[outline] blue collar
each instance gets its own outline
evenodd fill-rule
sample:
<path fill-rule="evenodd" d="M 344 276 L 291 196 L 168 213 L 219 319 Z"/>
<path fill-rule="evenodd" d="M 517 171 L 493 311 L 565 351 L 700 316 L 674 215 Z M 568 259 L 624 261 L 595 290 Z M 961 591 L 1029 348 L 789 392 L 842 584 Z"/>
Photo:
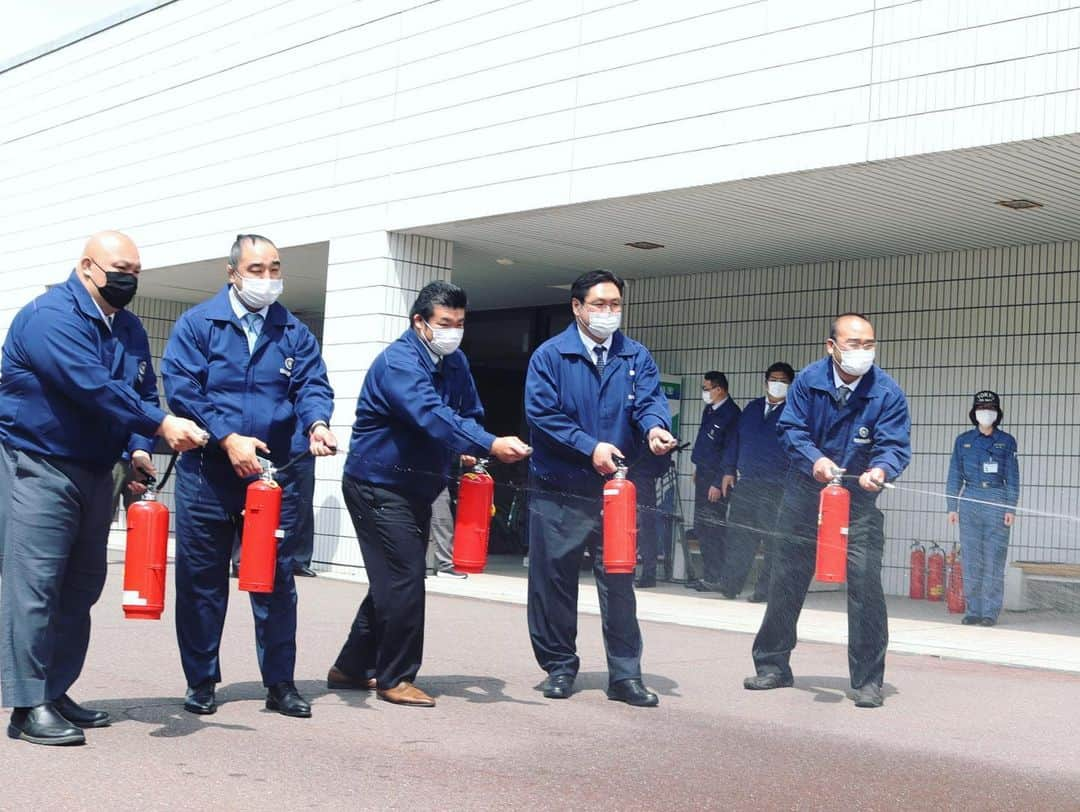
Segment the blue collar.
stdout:
<path fill-rule="evenodd" d="M 79 309 L 83 314 L 100 323 L 107 331 L 111 331 L 110 326 L 106 320 L 102 311 L 78 277 L 77 269 L 73 269 L 64 286 L 73 297 Z"/>
<path fill-rule="evenodd" d="M 827 356 L 810 365 L 800 372 L 800 376 L 804 376 L 808 386 L 814 389 L 826 392 L 833 396 L 836 389 L 833 370 L 833 359 Z M 870 398 L 876 396 L 875 388 L 878 368 L 875 364 L 859 381 L 850 397 Z"/>
<path fill-rule="evenodd" d="M 220 322 L 231 322 L 242 327 L 241 323 L 237 317 L 229 293 L 231 285 L 226 284 L 214 297 L 206 302 L 205 319 Z M 284 306 L 276 302 L 267 309 L 265 318 L 264 327 L 285 325 L 288 320 L 288 312 Z"/>
<path fill-rule="evenodd" d="M 555 347 L 562 356 L 575 355 L 586 359 L 592 364 L 593 357 L 587 352 L 578 330 L 577 323 L 575 319 L 564 331 L 553 339 Z M 627 356 L 633 355 L 633 351 L 629 348 L 621 330 L 611 336 L 611 344 L 608 354 L 609 358 L 622 355 Z"/>

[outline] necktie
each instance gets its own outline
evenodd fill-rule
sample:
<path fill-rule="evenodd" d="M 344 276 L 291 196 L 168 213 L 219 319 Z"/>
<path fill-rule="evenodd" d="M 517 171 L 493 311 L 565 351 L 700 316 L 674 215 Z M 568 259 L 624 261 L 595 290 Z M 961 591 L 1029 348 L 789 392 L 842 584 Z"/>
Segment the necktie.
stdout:
<path fill-rule="evenodd" d="M 767 403 L 765 407 L 765 411 L 764 416 L 767 418 L 774 409 L 776 404 Z"/>
<path fill-rule="evenodd" d="M 264 319 L 262 315 L 258 313 L 249 313 L 244 316 L 245 330 L 249 348 L 249 353 L 253 351 L 258 338 L 260 334 Z"/>
<path fill-rule="evenodd" d="M 838 403 L 842 408 L 846 404 L 851 393 L 851 390 L 846 386 L 837 386 L 836 395 Z"/>
<path fill-rule="evenodd" d="M 596 356 L 596 366 L 599 376 L 602 378 L 605 365 L 605 359 L 604 357 L 606 348 L 602 345 L 598 345 L 594 347 L 594 352 Z"/>

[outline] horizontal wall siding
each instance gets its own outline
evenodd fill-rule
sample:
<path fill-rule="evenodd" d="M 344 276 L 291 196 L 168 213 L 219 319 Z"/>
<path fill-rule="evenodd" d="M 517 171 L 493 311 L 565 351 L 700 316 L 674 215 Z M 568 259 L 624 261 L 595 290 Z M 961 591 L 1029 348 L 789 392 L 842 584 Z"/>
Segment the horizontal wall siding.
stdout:
<path fill-rule="evenodd" d="M 281 0 L 181 0 L 1 74 L 0 194 L 0 292 L 22 291 L 22 272 L 50 268 L 67 259 L 72 242 L 105 225 L 129 230 L 139 240 L 150 268 L 212 257 L 224 236 L 240 230 L 272 231 L 283 244 L 300 244 L 507 212 L 1080 130 L 1080 4 L 1057 0 L 832 0 L 810 3 L 799 0 L 368 0 Z"/>
<path fill-rule="evenodd" d="M 908 548 L 912 539 L 952 542 L 956 531 L 947 525 L 943 492 L 954 438 L 971 427 L 967 417 L 974 391 L 986 388 L 1001 394 L 1005 418 L 1002 427 L 1017 438 L 1022 486 L 1020 515 L 1011 536 L 1010 560 L 1080 561 L 1080 395 L 1076 373 L 1080 350 L 1080 242 L 739 271 L 636 281 L 628 314 L 629 332 L 651 349 L 662 372 L 682 375 L 685 394 L 681 417 L 684 439 L 694 439 L 702 410 L 697 394 L 703 372 L 719 368 L 730 378 L 732 395 L 740 405 L 762 393 L 763 372 L 773 361 L 787 361 L 798 369 L 823 355 L 831 317 L 846 310 L 864 312 L 873 321 L 879 341 L 878 360 L 907 393 L 911 410 L 913 459 L 895 491 L 886 492 L 878 502 L 886 513 L 885 585 L 889 593 L 906 595 Z M 680 470 L 685 516 L 693 517 L 689 456 L 682 455 Z"/>

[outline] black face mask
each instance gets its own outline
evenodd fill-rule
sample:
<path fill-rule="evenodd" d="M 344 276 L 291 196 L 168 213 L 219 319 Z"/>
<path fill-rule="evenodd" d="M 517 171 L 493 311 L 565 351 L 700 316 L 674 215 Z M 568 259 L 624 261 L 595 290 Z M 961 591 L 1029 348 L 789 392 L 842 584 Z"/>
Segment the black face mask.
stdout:
<path fill-rule="evenodd" d="M 91 276 L 91 282 L 93 282 L 104 300 L 111 306 L 118 309 L 122 309 L 127 306 L 136 294 L 138 285 L 138 278 L 135 274 L 113 271 L 106 271 L 96 261 L 92 260 L 96 266 L 106 274 L 106 285 L 98 286 Z"/>

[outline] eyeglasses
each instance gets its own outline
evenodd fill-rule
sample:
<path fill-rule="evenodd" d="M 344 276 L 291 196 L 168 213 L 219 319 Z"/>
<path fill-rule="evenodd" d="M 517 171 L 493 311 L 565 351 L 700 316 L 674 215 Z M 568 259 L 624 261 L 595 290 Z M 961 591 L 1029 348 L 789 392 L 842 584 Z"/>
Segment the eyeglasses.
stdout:
<path fill-rule="evenodd" d="M 589 312 L 593 312 L 600 313 L 605 312 L 616 313 L 621 311 L 622 306 L 622 302 L 586 302 L 585 306 Z"/>
<path fill-rule="evenodd" d="M 702 386 L 702 392 L 708 392 L 715 391 L 713 390 L 717 387 L 710 387 Z"/>
<path fill-rule="evenodd" d="M 833 340 L 834 345 L 843 350 L 856 350 L 860 349 L 871 350 L 876 348 L 876 341 L 872 339 L 861 342 L 855 339 L 851 339 L 843 342 Z"/>

